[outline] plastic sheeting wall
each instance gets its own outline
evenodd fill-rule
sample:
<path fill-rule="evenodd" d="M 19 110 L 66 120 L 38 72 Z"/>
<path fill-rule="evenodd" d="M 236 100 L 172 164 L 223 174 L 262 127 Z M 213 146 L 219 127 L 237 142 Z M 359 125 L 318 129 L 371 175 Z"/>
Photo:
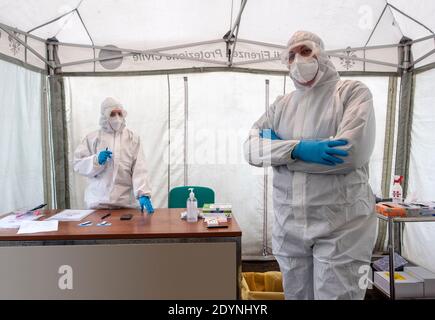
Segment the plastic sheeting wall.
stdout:
<path fill-rule="evenodd" d="M 411 147 L 411 154 L 409 174 L 409 183 L 408 196 L 411 198 L 426 201 L 435 201 L 435 141 L 433 132 L 435 125 L 435 94 L 434 90 L 435 76 L 435 69 L 427 72 L 417 75 L 416 82 Z M 435 223 L 426 223 L 408 223 L 405 227 L 404 237 L 403 241 L 404 247 L 404 255 L 413 262 L 418 264 L 435 272 L 435 252 L 433 244 L 435 239 Z"/>
<path fill-rule="evenodd" d="M 0 99 L 1 103 L 0 132 L 0 146 L 2 151 L 0 155 L 0 193 L 1 197 L 0 208 L 0 214 L 20 209 L 29 209 L 44 202 L 42 150 L 41 107 L 41 74 L 27 70 L 14 64 L 6 62 L 0 60 Z"/>
<path fill-rule="evenodd" d="M 86 178 L 73 173 L 72 154 L 77 146 L 87 134 L 99 128 L 100 106 L 105 97 L 111 96 L 122 102 L 128 113 L 126 120 L 127 126 L 141 137 L 150 175 L 150 180 L 153 190 L 153 201 L 155 207 L 167 207 L 166 195 L 168 189 L 167 168 L 162 160 L 165 152 L 164 136 L 167 130 L 168 114 L 168 86 L 166 76 L 154 76 L 150 77 L 94 78 L 66 78 L 66 101 L 69 138 L 70 169 L 70 183 L 71 208 L 84 208 L 83 194 L 86 187 Z"/>
<path fill-rule="evenodd" d="M 369 181 L 374 193 L 380 197 L 382 197 L 382 191 L 381 187 L 384 151 L 386 119 L 387 114 L 388 96 L 388 78 L 384 77 L 358 77 L 348 78 L 342 77 L 342 81 L 348 79 L 361 81 L 369 88 L 373 96 L 373 103 L 375 112 L 376 124 L 376 138 L 374 150 L 370 162 L 370 172 Z"/>
<path fill-rule="evenodd" d="M 264 169 L 251 167 L 245 161 L 243 155 L 243 143 L 252 125 L 266 110 L 266 80 L 269 80 L 269 105 L 273 103 L 276 97 L 292 90 L 293 86 L 288 77 L 225 72 L 227 73 L 205 73 L 182 75 L 126 77 L 67 77 L 67 99 L 70 146 L 70 154 L 87 133 L 97 129 L 101 101 L 107 96 L 112 96 L 121 100 L 128 112 L 127 126 L 140 135 L 149 167 L 155 207 L 167 207 L 167 196 L 170 188 L 186 184 L 210 186 L 216 193 L 216 201 L 233 203 L 235 215 L 243 231 L 242 252 L 244 256 L 257 257 L 263 255 L 263 234 L 264 212 L 267 207 L 267 247 L 271 248 L 271 234 L 273 219 L 272 194 L 272 174 L 270 169 L 266 180 Z M 388 77 L 377 78 L 365 77 L 360 79 L 373 91 L 377 122 L 378 137 L 372 164 L 371 182 L 375 193 L 381 188 L 382 162 L 388 87 Z M 87 180 L 71 172 L 71 207 L 84 208 L 83 195 Z M 187 119 L 187 144 L 185 144 L 185 125 Z M 185 106 L 185 90 L 187 90 L 187 110 Z M 184 155 L 185 150 L 188 155 L 184 166 Z"/>

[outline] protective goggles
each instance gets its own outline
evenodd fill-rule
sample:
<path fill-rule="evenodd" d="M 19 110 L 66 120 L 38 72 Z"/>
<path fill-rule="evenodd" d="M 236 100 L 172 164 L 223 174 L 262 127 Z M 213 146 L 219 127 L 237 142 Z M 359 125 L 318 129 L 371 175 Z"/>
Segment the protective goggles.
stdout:
<path fill-rule="evenodd" d="M 303 41 L 293 44 L 288 48 L 283 51 L 281 55 L 281 59 L 282 63 L 288 65 L 292 63 L 295 59 L 297 54 L 301 55 L 302 57 L 309 58 L 314 56 L 318 56 L 320 53 L 320 47 L 315 42 L 307 40 L 308 41 Z"/>

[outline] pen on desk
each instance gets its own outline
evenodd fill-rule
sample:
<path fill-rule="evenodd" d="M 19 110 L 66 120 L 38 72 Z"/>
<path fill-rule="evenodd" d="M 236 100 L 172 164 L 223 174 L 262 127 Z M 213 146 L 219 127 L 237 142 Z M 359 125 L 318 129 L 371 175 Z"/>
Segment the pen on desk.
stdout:
<path fill-rule="evenodd" d="M 34 211 L 40 209 L 41 209 L 47 205 L 48 204 L 42 204 L 28 211 Z"/>
<path fill-rule="evenodd" d="M 111 214 L 112 213 L 108 213 L 102 217 L 101 218 L 102 220 L 110 216 Z"/>

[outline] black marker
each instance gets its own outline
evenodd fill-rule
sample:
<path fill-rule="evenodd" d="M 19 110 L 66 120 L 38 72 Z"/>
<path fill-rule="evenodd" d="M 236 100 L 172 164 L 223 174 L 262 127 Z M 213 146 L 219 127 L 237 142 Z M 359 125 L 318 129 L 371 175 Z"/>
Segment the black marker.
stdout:
<path fill-rule="evenodd" d="M 110 216 L 111 214 L 112 213 L 108 213 L 102 217 L 101 218 L 102 220 L 105 219 L 105 218 Z"/>

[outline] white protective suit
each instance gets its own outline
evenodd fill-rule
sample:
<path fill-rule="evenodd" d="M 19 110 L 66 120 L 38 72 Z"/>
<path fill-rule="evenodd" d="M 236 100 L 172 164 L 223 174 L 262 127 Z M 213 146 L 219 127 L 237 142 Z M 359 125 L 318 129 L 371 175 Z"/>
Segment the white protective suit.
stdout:
<path fill-rule="evenodd" d="M 369 161 L 375 143 L 375 122 L 372 96 L 366 85 L 356 81 L 341 81 L 335 68 L 324 52 L 323 41 L 317 36 L 308 32 L 297 32 L 289 42 L 289 48 L 295 44 L 310 41 L 317 45 L 318 53 L 319 71 L 312 86 L 306 87 L 294 81 L 297 90 L 277 99 L 265 114 L 255 123 L 245 144 L 245 157 L 252 166 L 273 166 L 273 196 L 275 220 L 273 226 L 272 247 L 282 272 L 286 299 L 364 299 L 368 270 L 377 231 L 374 196 L 368 182 L 369 172 Z M 340 148 L 349 152 L 349 157 L 342 157 L 344 163 L 331 166 L 310 163 L 292 159 L 291 153 L 301 139 L 331 139 L 347 139 L 348 145 Z M 258 132 L 262 129 L 273 129 L 282 141 L 261 139 Z"/>
<path fill-rule="evenodd" d="M 74 171 L 89 178 L 89 183 L 85 193 L 85 201 L 88 208 L 96 209 L 101 208 L 138 208 L 138 198 L 143 195 L 150 196 L 151 190 L 148 181 L 146 165 L 141 143 L 140 138 L 131 131 L 125 127 L 125 120 L 126 112 L 120 103 L 111 98 L 106 98 L 101 105 L 100 125 L 101 129 L 88 134 L 76 149 L 74 153 Z M 123 114 L 124 121 L 119 130 L 115 132 L 111 127 L 109 123 L 110 113 L 115 109 L 121 109 Z M 98 154 L 102 151 L 107 149 L 112 152 L 112 158 L 102 165 L 98 164 Z"/>

